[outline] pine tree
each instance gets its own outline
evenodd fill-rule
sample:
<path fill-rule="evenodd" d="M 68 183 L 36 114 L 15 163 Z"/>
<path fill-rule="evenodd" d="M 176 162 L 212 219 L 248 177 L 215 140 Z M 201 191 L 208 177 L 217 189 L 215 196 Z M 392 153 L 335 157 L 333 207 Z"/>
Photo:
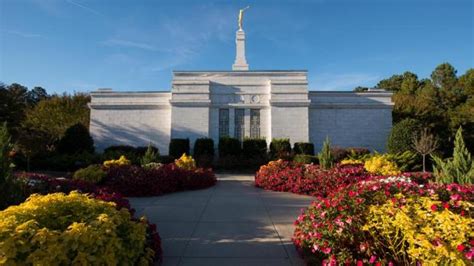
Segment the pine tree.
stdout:
<path fill-rule="evenodd" d="M 330 142 L 329 137 L 327 137 L 323 144 L 323 147 L 321 151 L 318 155 L 320 167 L 324 169 L 331 169 L 334 163 L 334 158 L 331 152 L 330 147 Z"/>
<path fill-rule="evenodd" d="M 159 153 L 156 148 L 155 148 L 149 143 L 148 147 L 144 155 L 141 160 L 141 164 L 144 165 L 155 162 L 158 162 Z"/>
<path fill-rule="evenodd" d="M 465 145 L 462 135 L 462 128 L 460 127 L 457 131 L 455 138 L 454 145 L 453 157 L 443 161 L 440 157 L 432 156 L 434 163 L 434 173 L 437 182 L 442 183 L 474 184 L 474 162 L 470 154 Z"/>

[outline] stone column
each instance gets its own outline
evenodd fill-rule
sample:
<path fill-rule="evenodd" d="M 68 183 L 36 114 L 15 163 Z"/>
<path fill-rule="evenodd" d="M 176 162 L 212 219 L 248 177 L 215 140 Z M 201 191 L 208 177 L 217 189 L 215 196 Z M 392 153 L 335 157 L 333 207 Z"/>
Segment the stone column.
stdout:
<path fill-rule="evenodd" d="M 236 137 L 234 136 L 235 126 L 235 109 L 233 108 L 229 108 L 229 137 Z"/>
<path fill-rule="evenodd" d="M 232 70 L 242 71 L 246 71 L 249 70 L 249 67 L 246 60 L 245 53 L 245 32 L 242 30 L 238 30 L 236 33 L 236 56 L 235 61 L 232 67 Z"/>
<path fill-rule="evenodd" d="M 245 108 L 245 115 L 244 119 L 245 129 L 245 135 L 243 136 L 247 137 L 250 137 L 250 110 L 249 108 Z"/>

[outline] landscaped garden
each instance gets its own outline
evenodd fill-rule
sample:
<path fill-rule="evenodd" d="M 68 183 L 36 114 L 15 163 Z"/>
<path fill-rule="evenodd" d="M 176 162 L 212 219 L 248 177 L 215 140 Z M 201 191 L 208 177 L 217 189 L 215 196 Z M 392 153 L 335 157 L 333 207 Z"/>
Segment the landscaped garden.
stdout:
<path fill-rule="evenodd" d="M 255 185 L 264 189 L 316 196 L 316 200 L 295 219 L 294 244 L 307 263 L 312 265 L 471 265 L 474 261 L 474 162 L 463 141 L 461 128 L 456 135 L 453 158 L 444 160 L 432 155 L 434 172 L 407 172 L 400 169 L 412 169 L 414 163 L 410 154 L 372 154 L 359 149 L 350 149 L 337 159 L 340 150 L 330 148 L 328 139 L 317 157 L 319 164 L 303 163 L 291 159 L 286 151 L 287 158 L 273 161 L 261 167 L 255 176 Z"/>

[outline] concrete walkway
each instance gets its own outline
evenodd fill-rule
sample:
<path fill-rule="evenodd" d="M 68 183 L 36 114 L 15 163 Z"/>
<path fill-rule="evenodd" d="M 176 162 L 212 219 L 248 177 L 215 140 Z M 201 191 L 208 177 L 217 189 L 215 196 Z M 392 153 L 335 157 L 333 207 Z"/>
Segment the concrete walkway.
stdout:
<path fill-rule="evenodd" d="M 137 214 L 147 216 L 150 221 L 156 224 L 163 241 L 164 265 L 273 265 L 303 265 L 291 241 L 294 228 L 293 223 L 302 209 L 310 205 L 312 197 L 294 195 L 290 193 L 273 192 L 255 188 L 253 184 L 253 176 L 245 175 L 234 175 L 220 174 L 216 186 L 203 190 L 175 193 L 159 197 L 143 198 L 130 198 L 131 204 L 137 210 Z"/>

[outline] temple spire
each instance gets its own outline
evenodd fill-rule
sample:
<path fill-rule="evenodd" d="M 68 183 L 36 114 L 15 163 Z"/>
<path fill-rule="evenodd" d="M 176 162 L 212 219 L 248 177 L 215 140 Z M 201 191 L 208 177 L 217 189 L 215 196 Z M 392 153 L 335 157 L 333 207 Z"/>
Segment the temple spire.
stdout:
<path fill-rule="evenodd" d="M 238 23 L 239 28 L 236 33 L 236 56 L 235 61 L 232 67 L 232 70 L 243 71 L 249 70 L 249 67 L 246 60 L 245 53 L 245 33 L 242 27 L 244 11 L 250 7 L 245 7 L 247 8 L 242 9 L 241 8 L 239 12 Z"/>

